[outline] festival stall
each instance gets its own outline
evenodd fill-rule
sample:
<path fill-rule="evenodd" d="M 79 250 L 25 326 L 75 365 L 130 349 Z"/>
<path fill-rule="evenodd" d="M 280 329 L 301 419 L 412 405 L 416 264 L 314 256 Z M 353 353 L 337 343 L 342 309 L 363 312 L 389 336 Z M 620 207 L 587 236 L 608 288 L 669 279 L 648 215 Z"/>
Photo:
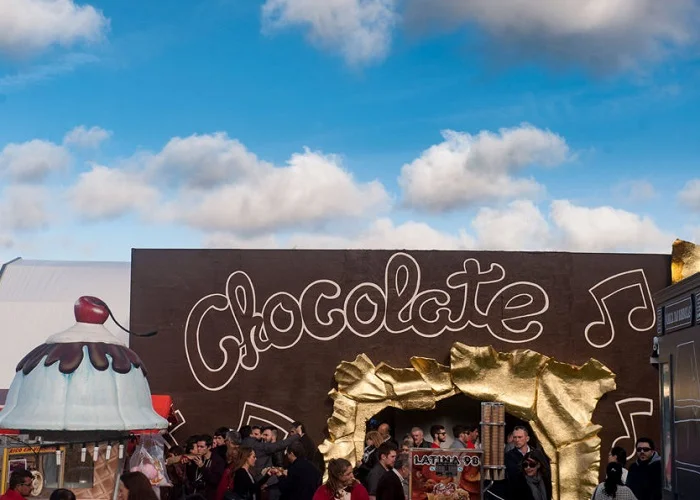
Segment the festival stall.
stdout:
<path fill-rule="evenodd" d="M 652 344 L 651 364 L 658 367 L 660 396 L 661 441 L 655 446 L 663 462 L 663 499 L 695 498 L 700 488 L 700 450 L 697 445 L 700 435 L 700 380 L 698 376 L 700 363 L 697 344 L 700 339 L 700 247 L 689 242 L 677 241 L 673 245 L 672 264 L 672 285 L 658 292 L 654 297 L 657 314 L 656 336 Z"/>
<path fill-rule="evenodd" d="M 56 488 L 69 488 L 81 499 L 111 499 L 116 495 L 119 475 L 124 468 L 126 443 L 134 433 L 161 431 L 168 428 L 169 398 L 156 398 L 161 414 L 156 413 L 146 376 L 147 370 L 140 357 L 103 326 L 109 317 L 116 322 L 105 302 L 93 297 L 81 297 L 74 306 L 76 324 L 64 331 L 49 337 L 45 343 L 35 348 L 19 362 L 3 408 L 0 412 L 0 448 L 2 452 L 2 493 L 6 490 L 10 473 L 17 468 L 29 469 L 36 478 L 32 495 L 44 499 Z M 165 467 L 153 462 L 155 484 L 162 479 L 156 473 Z"/>
<path fill-rule="evenodd" d="M 497 482 L 505 479 L 504 449 L 505 404 L 484 401 L 481 405 L 481 427 L 482 445 L 480 449 L 429 449 L 412 448 L 410 454 L 409 500 L 480 500 L 486 498 L 485 493 Z"/>

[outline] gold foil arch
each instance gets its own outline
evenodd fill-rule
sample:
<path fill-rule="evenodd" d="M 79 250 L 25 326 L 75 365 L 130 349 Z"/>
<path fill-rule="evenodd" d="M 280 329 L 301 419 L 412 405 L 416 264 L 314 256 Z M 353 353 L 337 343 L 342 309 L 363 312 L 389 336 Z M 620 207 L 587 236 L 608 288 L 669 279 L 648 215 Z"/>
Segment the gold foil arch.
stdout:
<path fill-rule="evenodd" d="M 333 413 L 328 421 L 329 437 L 319 446 L 326 460 L 343 457 L 354 464 L 363 455 L 366 421 L 388 406 L 404 410 L 431 410 L 439 401 L 460 393 L 478 400 L 505 403 L 507 412 L 529 423 L 552 461 L 553 500 L 577 500 L 590 497 L 598 481 L 601 441 L 597 434 L 602 427 L 591 422 L 593 412 L 600 398 L 615 388 L 615 374 L 598 361 L 591 359 L 581 367 L 558 362 L 548 356 L 526 349 L 519 349 L 506 353 L 498 352 L 491 347 L 474 347 L 455 342 L 450 351 L 450 366 L 443 365 L 431 358 L 411 357 L 411 368 L 394 368 L 384 363 L 375 366 L 366 354 L 358 355 L 354 362 L 342 362 L 336 369 L 335 377 L 338 387 L 329 393 L 334 405 Z"/>

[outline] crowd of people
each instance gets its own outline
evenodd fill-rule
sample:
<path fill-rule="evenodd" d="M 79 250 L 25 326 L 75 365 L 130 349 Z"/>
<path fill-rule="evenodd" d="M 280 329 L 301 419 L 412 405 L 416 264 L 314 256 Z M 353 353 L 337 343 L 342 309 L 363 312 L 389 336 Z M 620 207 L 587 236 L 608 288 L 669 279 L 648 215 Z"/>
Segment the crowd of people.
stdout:
<path fill-rule="evenodd" d="M 278 439 L 277 429 L 270 427 L 244 426 L 237 431 L 222 427 L 210 435 L 194 435 L 183 446 L 170 447 L 166 456 L 166 467 L 172 486 L 160 489 L 160 500 L 405 500 L 409 498 L 410 450 L 414 448 L 445 448 L 446 429 L 436 424 L 429 429 L 433 441 L 426 441 L 422 428 L 414 427 L 399 444 L 392 436 L 389 424 L 383 423 L 367 431 L 364 453 L 356 466 L 343 459 L 331 459 L 327 465 L 327 481 L 322 484 L 325 467 L 323 458 L 301 422 L 293 422 L 286 439 Z M 529 430 L 523 426 L 516 426 L 508 437 L 505 453 L 506 480 L 499 482 L 490 489 L 487 498 L 513 500 L 552 500 L 552 478 L 550 461 L 543 449 L 531 438 Z M 636 441 L 636 460 L 626 470 L 627 452 L 616 446 L 609 453 L 605 481 L 596 487 L 591 500 L 662 500 L 661 460 L 651 439 L 642 437 Z M 159 500 L 147 477 L 140 472 L 126 472 L 120 476 L 119 500 Z M 11 472 L 8 490 L 0 500 L 26 500 L 32 491 L 33 474 L 29 471 L 21 469 Z M 480 449 L 479 425 L 454 426 L 452 448 Z M 66 489 L 58 489 L 52 492 L 50 500 L 76 500 L 74 493 Z"/>

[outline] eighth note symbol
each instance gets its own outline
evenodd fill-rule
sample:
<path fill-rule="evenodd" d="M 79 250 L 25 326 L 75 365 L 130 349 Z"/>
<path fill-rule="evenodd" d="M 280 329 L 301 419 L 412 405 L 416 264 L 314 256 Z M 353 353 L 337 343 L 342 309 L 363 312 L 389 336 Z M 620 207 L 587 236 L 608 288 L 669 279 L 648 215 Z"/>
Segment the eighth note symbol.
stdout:
<path fill-rule="evenodd" d="M 611 297 L 622 291 L 635 288 L 639 290 L 642 304 L 631 309 L 627 317 L 629 326 L 634 330 L 640 332 L 646 331 L 652 328 L 656 321 L 651 294 L 643 269 L 636 269 L 614 275 L 600 282 L 589 289 L 589 293 L 593 296 L 600 313 L 601 320 L 597 320 L 588 324 L 585 330 L 585 338 L 592 347 L 603 348 L 611 344 L 615 336 L 615 326 L 606 302 Z M 596 343 L 591 337 L 608 339 L 602 343 Z"/>
<path fill-rule="evenodd" d="M 648 398 L 635 397 L 631 397 L 616 402 L 615 404 L 626 434 L 617 437 L 612 443 L 610 447 L 621 446 L 626 450 L 633 450 L 626 459 L 631 459 L 635 454 L 634 446 L 638 437 L 635 425 L 634 417 L 639 416 L 653 416 L 653 400 Z M 628 441 L 629 445 L 625 446 L 623 441 Z"/>

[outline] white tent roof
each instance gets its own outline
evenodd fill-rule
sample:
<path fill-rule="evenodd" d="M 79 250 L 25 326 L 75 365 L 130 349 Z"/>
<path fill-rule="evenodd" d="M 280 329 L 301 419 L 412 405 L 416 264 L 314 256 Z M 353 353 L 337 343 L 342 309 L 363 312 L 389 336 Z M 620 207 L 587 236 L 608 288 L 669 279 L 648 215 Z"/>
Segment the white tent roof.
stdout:
<path fill-rule="evenodd" d="M 79 262 L 41 261 L 17 259 L 4 265 L 0 271 L 0 388 L 9 388 L 14 377 L 16 364 L 36 346 L 44 343 L 49 336 L 72 326 L 75 322 L 73 305 L 80 296 L 87 295 L 96 296 L 106 302 L 119 322 L 129 328 L 130 294 L 130 262 Z M 112 321 L 108 320 L 105 326 L 128 346 L 128 335 L 117 327 Z"/>

